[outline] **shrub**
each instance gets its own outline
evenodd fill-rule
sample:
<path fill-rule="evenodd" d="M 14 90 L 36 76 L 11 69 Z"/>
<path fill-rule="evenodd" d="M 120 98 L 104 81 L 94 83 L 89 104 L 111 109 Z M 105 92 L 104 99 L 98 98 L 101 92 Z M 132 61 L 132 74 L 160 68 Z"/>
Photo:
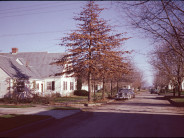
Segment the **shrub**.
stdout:
<path fill-rule="evenodd" d="M 75 90 L 74 93 L 74 95 L 81 96 L 88 96 L 89 92 L 85 90 Z"/>
<path fill-rule="evenodd" d="M 60 98 L 61 96 L 61 94 L 57 92 L 58 93 L 53 93 L 51 97 L 56 98 Z"/>
<path fill-rule="evenodd" d="M 36 94 L 34 94 L 32 99 L 31 100 L 32 103 L 39 104 L 49 104 L 51 100 L 51 97 L 45 96 L 46 97 L 41 97 Z"/>
<path fill-rule="evenodd" d="M 18 98 L 18 96 L 14 94 L 13 95 L 5 97 L 1 99 L 0 100 L 1 103 L 16 104 L 22 103 L 26 103 L 41 104 L 48 104 L 52 102 L 53 104 L 53 100 L 55 97 L 59 97 L 61 95 L 59 94 L 54 94 L 54 96 L 52 97 L 47 96 L 43 97 L 42 97 L 37 94 L 33 94 L 33 97 L 32 98 L 28 98 L 22 99 Z"/>

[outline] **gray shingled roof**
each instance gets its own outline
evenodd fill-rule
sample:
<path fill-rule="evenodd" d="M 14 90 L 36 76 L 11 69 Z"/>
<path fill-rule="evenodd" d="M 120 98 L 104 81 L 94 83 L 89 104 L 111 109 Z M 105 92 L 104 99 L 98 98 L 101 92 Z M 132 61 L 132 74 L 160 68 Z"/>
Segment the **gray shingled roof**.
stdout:
<path fill-rule="evenodd" d="M 18 77 L 22 76 L 27 77 L 27 76 L 31 78 L 46 78 L 52 76 L 53 76 L 57 73 L 58 73 L 62 72 L 63 68 L 63 67 L 55 65 L 51 65 L 49 64 L 64 56 L 64 53 L 56 53 L 38 52 L 22 52 L 20 53 L 15 54 L 7 53 L 0 53 L 0 67 L 4 70 L 10 75 L 11 73 L 11 76 Z M 16 61 L 17 57 L 23 64 L 24 65 L 21 65 Z"/>
<path fill-rule="evenodd" d="M 31 67 L 27 67 L 19 64 L 16 60 L 16 59 L 9 57 L 0 56 L 0 68 L 7 73 L 10 77 L 15 78 L 26 78 L 24 79 L 33 78 L 39 78 L 37 79 L 41 78 L 39 74 L 38 74 L 36 70 L 35 70 Z"/>

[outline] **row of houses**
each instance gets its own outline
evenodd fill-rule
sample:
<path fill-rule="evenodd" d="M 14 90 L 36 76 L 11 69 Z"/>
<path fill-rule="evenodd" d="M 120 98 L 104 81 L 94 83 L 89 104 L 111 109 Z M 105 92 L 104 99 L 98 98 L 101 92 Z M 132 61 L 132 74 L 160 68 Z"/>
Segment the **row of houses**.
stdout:
<path fill-rule="evenodd" d="M 77 82 L 75 77 L 68 77 L 65 75 L 59 76 L 55 76 L 55 74 L 64 71 L 64 67 L 62 66 L 58 66 L 54 64 L 50 64 L 56 61 L 58 59 L 63 57 L 65 53 L 59 53 L 37 52 L 18 52 L 18 48 L 12 48 L 12 51 L 9 53 L 0 53 L 0 98 L 11 95 L 11 94 L 17 92 L 21 92 L 22 97 L 27 97 L 31 96 L 32 93 L 36 93 L 43 96 L 48 95 L 55 93 L 60 93 L 62 97 L 63 96 L 67 96 L 71 95 L 76 88 Z M 84 88 L 82 89 L 89 89 L 85 86 L 83 86 Z"/>

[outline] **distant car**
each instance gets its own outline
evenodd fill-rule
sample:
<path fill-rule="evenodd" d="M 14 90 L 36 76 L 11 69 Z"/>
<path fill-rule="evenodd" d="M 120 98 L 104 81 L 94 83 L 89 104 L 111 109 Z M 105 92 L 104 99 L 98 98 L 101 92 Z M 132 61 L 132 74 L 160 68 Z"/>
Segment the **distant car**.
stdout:
<path fill-rule="evenodd" d="M 132 89 L 119 89 L 118 93 L 116 95 L 116 99 L 126 99 L 135 98 L 135 94 Z"/>
<path fill-rule="evenodd" d="M 158 93 L 157 89 L 150 89 L 150 93 L 153 94 L 157 94 Z"/>

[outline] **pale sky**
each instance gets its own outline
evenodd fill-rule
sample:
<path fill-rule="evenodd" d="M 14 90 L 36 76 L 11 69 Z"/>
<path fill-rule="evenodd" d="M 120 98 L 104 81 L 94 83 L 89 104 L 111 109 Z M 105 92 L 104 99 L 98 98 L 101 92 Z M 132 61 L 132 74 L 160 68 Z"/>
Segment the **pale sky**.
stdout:
<path fill-rule="evenodd" d="M 59 40 L 72 30 L 76 29 L 76 23 L 73 17 L 77 15 L 81 11 L 83 6 L 85 5 L 86 1 L 24 1 L 0 1 L 0 48 L 1 52 L 5 53 L 10 52 L 12 47 L 17 47 L 19 50 L 19 52 L 31 52 L 46 51 L 51 53 L 54 52 L 65 52 L 65 48 L 60 46 L 59 44 L 62 40 Z M 139 69 L 143 71 L 145 79 L 150 86 L 152 83 L 153 77 L 151 64 L 149 66 L 147 55 L 153 48 L 148 39 L 140 37 L 143 34 L 137 34 L 136 31 L 126 27 L 126 19 L 123 19 L 118 11 L 114 5 L 112 5 L 110 1 L 100 1 L 102 2 L 97 2 L 101 8 L 106 8 L 103 12 L 100 17 L 109 20 L 109 24 L 119 26 L 114 29 L 120 32 L 127 32 L 127 37 L 133 37 L 126 41 L 123 47 L 128 50 L 133 50 L 135 51 L 132 55 L 134 61 L 136 65 Z"/>

